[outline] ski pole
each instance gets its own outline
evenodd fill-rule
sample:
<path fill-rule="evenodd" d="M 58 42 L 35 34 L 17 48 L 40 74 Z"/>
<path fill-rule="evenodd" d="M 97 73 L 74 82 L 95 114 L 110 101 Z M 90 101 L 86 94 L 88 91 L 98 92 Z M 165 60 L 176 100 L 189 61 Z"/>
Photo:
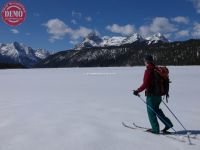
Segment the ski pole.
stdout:
<path fill-rule="evenodd" d="M 167 124 L 170 125 L 157 113 L 156 113 L 154 109 L 146 103 L 146 101 L 142 98 L 141 97 L 138 93 L 138 96 L 140 99 L 141 100 L 147 105 L 147 107 L 151 109 L 151 111 L 152 111 L 161 119 Z M 172 130 L 176 133 L 177 132 L 172 126 Z"/>
<path fill-rule="evenodd" d="M 167 105 L 163 100 L 162 101 L 167 108 L 175 118 L 183 128 L 186 132 L 187 130 L 176 116 Z"/>
<path fill-rule="evenodd" d="M 188 131 L 183 125 L 173 112 L 171 110 L 163 100 L 162 101 L 167 108 L 172 114 L 175 118 L 180 124 L 183 128 L 187 134 L 187 137 L 190 145 L 192 145 L 191 139 L 190 138 L 190 134 L 192 133 L 188 132 Z"/>

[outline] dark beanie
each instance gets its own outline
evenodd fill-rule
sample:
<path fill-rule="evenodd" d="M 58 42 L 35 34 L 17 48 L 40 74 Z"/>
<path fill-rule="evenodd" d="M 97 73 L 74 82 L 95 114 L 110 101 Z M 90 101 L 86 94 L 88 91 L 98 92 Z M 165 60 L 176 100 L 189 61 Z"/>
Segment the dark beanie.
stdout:
<path fill-rule="evenodd" d="M 144 60 L 149 63 L 153 63 L 154 60 L 153 59 L 152 55 L 147 54 L 144 56 Z"/>

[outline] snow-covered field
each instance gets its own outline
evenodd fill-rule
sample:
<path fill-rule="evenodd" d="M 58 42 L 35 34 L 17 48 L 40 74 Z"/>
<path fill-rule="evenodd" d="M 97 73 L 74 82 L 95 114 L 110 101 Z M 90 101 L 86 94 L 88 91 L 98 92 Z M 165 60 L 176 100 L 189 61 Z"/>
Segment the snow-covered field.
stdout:
<path fill-rule="evenodd" d="M 171 138 L 161 135 L 155 135 L 138 130 L 134 130 L 123 127 L 121 121 L 131 124 L 133 121 L 142 126 L 150 127 L 147 116 L 146 107 L 142 101 L 137 97 L 132 95 L 132 89 L 136 89 L 142 82 L 144 67 L 110 68 L 89 68 L 57 69 L 4 70 L 0 70 L 0 150 L 148 150 L 199 150 L 200 148 L 200 66 L 194 66 L 192 67 L 170 67 L 170 77 L 172 81 L 169 101 L 168 105 L 181 121 L 186 128 L 197 135 L 196 139 L 192 139 L 193 146 L 178 141 L 184 139 L 187 141 L 187 138 L 179 137 Z M 161 107 L 174 124 L 174 128 L 178 131 L 184 131 L 181 127 L 162 103 Z M 162 129 L 164 125 L 160 124 Z"/>

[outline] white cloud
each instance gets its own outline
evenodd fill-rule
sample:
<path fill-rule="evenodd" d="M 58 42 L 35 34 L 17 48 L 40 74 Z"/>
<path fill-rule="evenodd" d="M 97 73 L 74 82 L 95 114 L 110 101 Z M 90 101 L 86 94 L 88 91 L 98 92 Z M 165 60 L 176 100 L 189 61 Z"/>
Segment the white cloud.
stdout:
<path fill-rule="evenodd" d="M 175 25 L 171 23 L 169 19 L 164 17 L 155 17 L 149 25 L 144 25 L 140 27 L 139 28 L 139 32 L 142 36 L 146 37 L 148 36 L 159 32 L 160 33 L 166 34 L 166 35 L 170 33 L 178 30 L 175 26 Z"/>
<path fill-rule="evenodd" d="M 114 25 L 109 25 L 105 28 L 108 30 L 114 33 L 118 33 L 124 35 L 129 35 L 134 33 L 135 29 L 136 28 L 132 25 L 128 24 L 124 26 L 121 26 L 117 24 L 112 24 Z"/>
<path fill-rule="evenodd" d="M 199 13 L 200 15 L 200 0 L 190 0 L 192 1 L 195 8 L 198 14 Z"/>
<path fill-rule="evenodd" d="M 176 38 L 179 38 L 188 37 L 190 34 L 189 30 L 183 30 L 179 31 L 175 34 Z"/>
<path fill-rule="evenodd" d="M 123 35 L 129 35 L 135 33 L 133 32 L 138 32 L 140 34 L 144 37 L 147 37 L 152 35 L 153 34 L 157 33 L 161 33 L 169 37 L 173 34 L 172 33 L 178 30 L 175 25 L 169 19 L 165 17 L 156 17 L 152 19 L 152 21 L 148 24 L 140 26 L 138 29 L 135 29 L 135 26 L 130 24 L 123 26 L 118 25 L 118 24 L 109 25 L 105 28 L 108 30 L 114 33 L 119 33 Z"/>
<path fill-rule="evenodd" d="M 19 30 L 15 29 L 11 29 L 10 31 L 14 34 L 19 34 L 20 33 Z"/>
<path fill-rule="evenodd" d="M 139 27 L 139 33 L 144 37 L 146 37 L 150 35 L 151 34 L 150 27 L 148 26 L 144 26 L 146 25 Z"/>
<path fill-rule="evenodd" d="M 93 19 L 89 16 L 85 18 L 87 20 L 85 21 L 91 22 L 92 20 Z"/>
<path fill-rule="evenodd" d="M 77 24 L 77 21 L 74 19 L 72 19 L 71 22 L 73 24 Z"/>
<path fill-rule="evenodd" d="M 194 25 L 192 35 L 194 38 L 200 38 L 200 23 L 194 23 Z"/>
<path fill-rule="evenodd" d="M 59 39 L 63 39 L 64 36 L 68 33 L 72 32 L 71 29 L 72 28 L 70 28 L 62 21 L 56 18 L 57 19 L 52 19 L 48 21 L 48 22 L 43 25 L 46 27 L 47 27 L 47 32 L 51 35 L 49 40 L 52 42 L 54 42 L 54 41 Z"/>
<path fill-rule="evenodd" d="M 178 17 L 172 18 L 172 21 L 179 23 L 188 24 L 189 23 L 189 19 L 186 17 L 180 16 L 176 16 Z"/>
<path fill-rule="evenodd" d="M 94 30 L 85 27 L 81 27 L 77 29 L 73 29 L 67 26 L 63 21 L 56 18 L 57 19 L 50 19 L 47 23 L 43 24 L 47 29 L 47 31 L 50 35 L 49 41 L 52 42 L 56 41 L 54 40 L 59 40 L 63 39 L 66 35 L 69 35 L 72 40 L 73 38 L 73 41 L 86 36 Z"/>
<path fill-rule="evenodd" d="M 154 17 L 152 24 L 150 26 L 150 30 L 155 33 L 158 32 L 165 32 L 163 33 L 169 32 L 173 32 L 177 30 L 173 24 L 171 23 L 170 22 L 168 18 L 162 17 L 156 17 L 155 19 Z"/>
<path fill-rule="evenodd" d="M 79 27 L 81 28 L 72 31 L 71 34 L 71 38 L 74 39 L 78 39 L 84 37 L 85 37 L 94 30 L 84 27 Z"/>
<path fill-rule="evenodd" d="M 71 39 L 73 40 L 70 40 L 70 43 L 74 45 L 77 44 L 78 44 L 79 41 L 78 40 L 79 38 L 83 38 L 87 36 L 89 34 L 93 32 L 97 35 L 101 36 L 100 35 L 100 34 L 97 30 L 93 30 L 85 27 L 80 27 L 79 29 L 73 30 L 73 32 L 71 34 Z"/>

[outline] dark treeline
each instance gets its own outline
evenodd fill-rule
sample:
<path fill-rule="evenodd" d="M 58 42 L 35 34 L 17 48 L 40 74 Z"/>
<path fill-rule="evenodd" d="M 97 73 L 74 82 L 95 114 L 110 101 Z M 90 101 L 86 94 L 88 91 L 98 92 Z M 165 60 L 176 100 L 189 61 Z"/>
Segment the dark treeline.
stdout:
<path fill-rule="evenodd" d="M 26 68 L 26 67 L 20 64 L 14 64 L 4 63 L 0 63 L 0 69 L 11 69 L 22 68 Z"/>

